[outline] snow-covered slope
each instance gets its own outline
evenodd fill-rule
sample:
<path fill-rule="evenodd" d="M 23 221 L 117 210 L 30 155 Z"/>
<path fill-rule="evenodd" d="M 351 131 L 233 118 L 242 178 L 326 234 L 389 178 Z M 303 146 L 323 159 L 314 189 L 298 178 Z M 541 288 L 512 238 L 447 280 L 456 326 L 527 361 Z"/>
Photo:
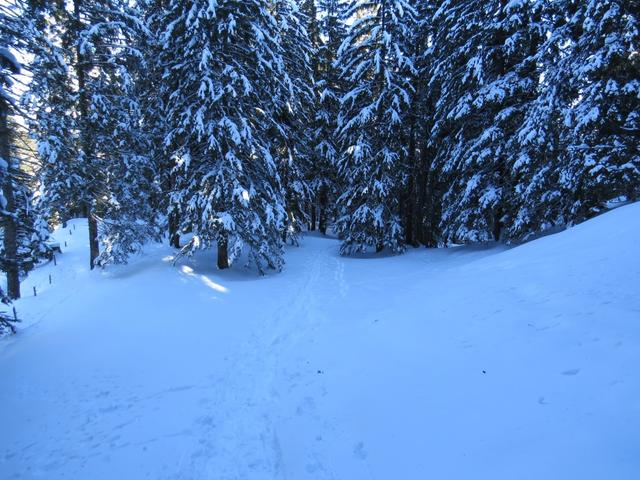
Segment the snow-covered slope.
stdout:
<path fill-rule="evenodd" d="M 632 204 L 565 231 L 515 248 L 460 248 L 433 251 L 417 250 L 400 257 L 356 259 L 338 257 L 338 241 L 309 235 L 300 247 L 288 250 L 286 271 L 262 279 L 240 268 L 216 272 L 213 252 L 172 267 L 172 249 L 157 245 L 127 266 L 88 272 L 86 223 L 78 220 L 56 234 L 68 246 L 56 265 L 41 266 L 22 285 L 26 296 L 16 304 L 25 321 L 18 335 L 0 341 L 0 479 L 251 479 L 421 480 L 426 479 L 640 479 L 640 204 Z M 35 284 L 39 296 L 29 296 Z"/>

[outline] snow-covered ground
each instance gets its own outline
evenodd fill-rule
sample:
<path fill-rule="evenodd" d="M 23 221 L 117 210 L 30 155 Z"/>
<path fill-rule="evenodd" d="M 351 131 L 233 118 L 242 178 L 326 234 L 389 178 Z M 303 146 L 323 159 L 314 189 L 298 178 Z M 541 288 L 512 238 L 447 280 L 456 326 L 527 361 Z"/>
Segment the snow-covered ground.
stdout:
<path fill-rule="evenodd" d="M 640 479 L 640 206 L 632 203 L 569 230 L 510 249 L 502 247 L 414 250 L 401 257 L 341 258 L 336 240 L 307 235 L 299 248 L 288 249 L 286 271 L 263 278 L 237 267 L 225 272 L 216 271 L 213 251 L 172 266 L 172 249 L 154 245 L 130 264 L 100 272 L 88 272 L 86 224 L 78 219 L 56 233 L 64 251 L 57 263 L 38 268 L 23 284 L 24 298 L 16 304 L 25 321 L 17 335 L 0 341 L 0 479 L 150 479 L 273 480 L 574 479 Z"/>

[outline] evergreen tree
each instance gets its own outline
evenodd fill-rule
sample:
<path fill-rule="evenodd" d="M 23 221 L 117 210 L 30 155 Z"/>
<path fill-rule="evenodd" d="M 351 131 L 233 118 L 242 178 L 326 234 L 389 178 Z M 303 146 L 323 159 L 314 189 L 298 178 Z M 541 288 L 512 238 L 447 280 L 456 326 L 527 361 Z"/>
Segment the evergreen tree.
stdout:
<path fill-rule="evenodd" d="M 164 142 L 171 148 L 175 161 L 172 203 L 179 205 L 181 227 L 193 231 L 193 239 L 183 249 L 184 253 L 218 244 L 218 268 L 225 268 L 239 256 L 244 246 L 249 247 L 250 257 L 261 272 L 267 267 L 279 269 L 282 265 L 282 232 L 286 223 L 286 202 L 276 159 L 273 154 L 281 127 L 277 122 L 281 107 L 281 100 L 288 88 L 288 79 L 278 42 L 279 25 L 265 0 L 240 0 L 197 1 L 171 0 L 163 21 L 164 25 L 162 61 L 165 66 L 163 95 L 167 100 L 167 118 L 171 128 Z"/>
<path fill-rule="evenodd" d="M 415 71 L 410 78 L 413 90 L 406 120 L 408 159 L 408 178 L 406 188 L 402 199 L 405 212 L 405 235 L 407 244 L 416 246 L 420 245 L 437 246 L 440 239 L 440 209 L 442 190 L 434 163 L 434 155 L 431 143 L 431 132 L 434 122 L 434 104 L 438 96 L 438 91 L 430 85 L 432 60 L 437 52 L 429 48 L 434 36 L 434 23 L 433 18 L 436 5 L 435 0 L 419 0 L 415 5 L 418 20 L 412 35 L 412 55 L 415 65 Z"/>
<path fill-rule="evenodd" d="M 73 89 L 73 77 L 69 62 L 70 58 L 68 50 L 62 44 L 65 33 L 65 22 L 66 12 L 51 5 L 31 11 L 34 21 L 31 40 L 29 48 L 34 57 L 30 66 L 33 77 L 23 101 L 25 106 L 31 113 L 28 123 L 30 132 L 37 144 L 38 152 L 43 165 L 40 171 L 40 181 L 42 185 L 41 199 L 47 210 L 48 216 L 53 219 L 57 216 L 61 216 L 64 222 L 70 216 L 79 215 L 82 207 L 77 194 L 82 188 L 83 181 L 81 167 L 76 158 L 78 140 L 75 111 L 76 93 Z"/>
<path fill-rule="evenodd" d="M 505 224 L 509 224 L 509 205 L 511 201 L 511 164 L 516 148 L 514 144 L 516 133 L 532 101 L 536 98 L 538 79 L 536 64 L 536 53 L 544 32 L 531 16 L 531 2 L 506 2 L 496 1 L 444 2 L 436 13 L 439 31 L 432 49 L 437 52 L 434 73 L 441 95 L 437 103 L 436 130 L 439 136 L 438 160 L 449 188 L 444 196 L 442 223 L 444 239 L 450 242 L 474 242 L 502 238 Z"/>
<path fill-rule="evenodd" d="M 326 234 L 333 203 L 338 196 L 339 180 L 336 174 L 338 157 L 340 148 L 336 136 L 337 122 L 340 106 L 340 99 L 344 89 L 337 69 L 335 65 L 340 47 L 346 35 L 345 27 L 342 21 L 345 15 L 345 4 L 340 0 L 319 0 L 320 19 L 319 25 L 312 27 L 320 32 L 317 37 L 312 36 L 316 50 L 314 67 L 316 103 L 311 143 L 314 149 L 314 161 L 309 172 L 309 185 L 312 192 L 311 211 L 311 230 L 315 229 L 316 223 L 321 233 Z"/>
<path fill-rule="evenodd" d="M 20 72 L 21 67 L 15 56 L 10 52 L 9 47 L 16 39 L 17 28 L 1 28 L 0 33 L 0 74 L 0 183 L 2 188 L 0 195 L 0 217 L 2 221 L 2 227 L 3 245 L 0 269 L 6 273 L 8 294 L 9 298 L 20 298 L 20 286 L 18 252 L 18 241 L 15 193 L 15 178 L 17 171 L 17 166 L 11 151 L 12 135 L 10 127 L 10 114 L 15 105 L 15 101 L 10 89 L 13 84 L 13 77 Z M 1 25 L 7 25 L 14 19 L 2 12 Z M 5 297 L 3 292 L 1 301 L 5 302 Z M 11 22 L 13 27 L 16 22 Z"/>
<path fill-rule="evenodd" d="M 366 250 L 371 245 L 379 251 L 386 247 L 397 253 L 404 250 L 404 230 L 400 197 L 405 185 L 407 174 L 406 161 L 407 149 L 403 139 L 403 121 L 411 96 L 412 87 L 408 83 L 409 76 L 414 70 L 409 43 L 415 23 L 415 11 L 409 2 L 402 0 L 355 1 L 346 12 L 351 21 L 348 34 L 340 48 L 337 63 L 348 90 L 342 97 L 337 129 L 343 145 L 338 164 L 339 173 L 345 185 L 344 193 L 337 199 L 339 214 L 337 229 L 343 241 L 341 252 L 345 254 Z"/>
<path fill-rule="evenodd" d="M 290 239 L 292 243 L 297 243 L 297 236 L 303 225 L 308 223 L 307 211 L 306 207 L 312 194 L 307 181 L 311 165 L 315 160 L 311 141 L 313 129 L 311 125 L 314 114 L 315 101 L 313 88 L 314 82 L 311 58 L 315 53 L 310 37 L 305 25 L 313 25 L 305 12 L 292 0 L 276 0 L 276 14 L 279 24 L 279 48 L 282 53 L 287 82 L 281 92 L 280 107 L 274 122 L 276 129 L 275 138 L 279 139 L 275 151 L 279 172 L 285 192 L 287 220 L 283 234 L 283 240 Z M 305 6 L 309 15 L 315 15 L 312 9 L 307 1 Z"/>
<path fill-rule="evenodd" d="M 605 210 L 608 201 L 618 199 L 635 200 L 640 193 L 640 60 L 638 52 L 640 45 L 640 2 L 632 0 L 590 0 L 582 3 L 568 25 L 576 40 L 570 47 L 571 53 L 563 58 L 561 65 L 576 95 L 567 106 L 564 123 L 569 130 L 566 149 L 566 163 L 562 166 L 559 178 L 564 190 L 572 193 L 570 202 L 566 207 L 567 216 L 573 221 L 581 221 Z"/>
<path fill-rule="evenodd" d="M 15 299 L 20 297 L 20 277 L 33 267 L 40 259 L 49 253 L 46 243 L 48 236 L 48 230 L 33 202 L 33 164 L 29 172 L 24 149 L 17 144 L 24 136 L 19 133 L 20 125 L 14 118 L 23 115 L 17 96 L 16 84 L 22 83 L 19 76 L 22 72 L 22 66 L 12 51 L 24 51 L 30 43 L 31 23 L 28 19 L 28 4 L 21 1 L 0 7 L 0 202 L 0 216 L 2 227 L 2 244 L 0 248 L 0 267 L 7 275 L 7 298 Z"/>
<path fill-rule="evenodd" d="M 169 242 L 172 247 L 180 248 L 180 204 L 169 201 L 174 189 L 173 160 L 171 156 L 171 148 L 167 148 L 164 141 L 169 130 L 169 124 L 167 120 L 167 106 L 171 92 L 163 88 L 163 81 L 164 67 L 162 63 L 163 41 L 163 24 L 166 12 L 166 6 L 164 0 L 147 0 L 141 2 L 142 14 L 148 34 L 143 38 L 144 42 L 142 50 L 144 67 L 137 78 L 137 86 L 142 112 L 142 127 L 148 140 L 147 147 L 149 157 L 153 159 L 157 174 L 159 192 L 153 203 L 159 212 L 166 216 L 165 226 L 168 230 Z"/>
<path fill-rule="evenodd" d="M 99 104 L 104 110 L 98 114 L 105 120 L 95 141 L 100 151 L 106 151 L 110 148 L 112 165 L 105 177 L 104 187 L 106 194 L 103 204 L 99 238 L 103 249 L 97 260 L 98 264 L 117 263 L 126 263 L 128 256 L 141 251 L 145 243 L 150 240 L 160 241 L 164 227 L 161 212 L 161 197 L 160 176 L 157 153 L 153 142 L 159 137 L 148 130 L 150 126 L 155 127 L 155 123 L 149 124 L 149 116 L 154 113 L 149 109 L 155 105 L 147 98 L 151 93 L 146 78 L 150 69 L 143 52 L 151 44 L 150 33 L 142 23 L 142 10 L 137 7 L 129 7 L 122 10 L 130 22 L 127 31 L 126 44 L 112 44 L 113 55 L 121 55 L 119 68 L 104 70 L 104 83 L 100 88 L 103 96 L 110 99 Z"/>
<path fill-rule="evenodd" d="M 82 213 L 88 217 L 90 245 L 90 266 L 111 261 L 123 261 L 126 257 L 123 252 L 130 252 L 150 236 L 154 229 L 138 229 L 141 223 L 149 222 L 152 216 L 144 206 L 148 205 L 148 192 L 153 189 L 149 175 L 133 175 L 133 171 L 148 172 L 149 159 L 142 154 L 144 141 L 140 139 L 140 106 L 137 101 L 133 73 L 142 57 L 136 40 L 146 33 L 137 9 L 124 0 L 111 0 L 105 3 L 92 0 L 76 0 L 70 5 L 49 4 L 38 20 L 38 36 L 34 43 L 35 56 L 32 67 L 34 74 L 29 100 L 36 117 L 32 125 L 44 163 L 42 174 L 43 196 L 51 211 L 66 216 Z M 106 248 L 105 254 L 100 257 L 100 240 Z M 122 221 L 113 218 L 116 210 Z M 99 232 L 99 220 L 105 220 Z"/>
<path fill-rule="evenodd" d="M 575 95 L 575 89 L 561 65 L 570 54 L 571 36 L 568 20 L 572 18 L 580 2 L 550 2 L 543 0 L 530 5 L 532 16 L 540 22 L 546 38 L 539 46 L 535 56 L 539 79 L 536 96 L 525 113 L 514 143 L 515 152 L 511 172 L 513 179 L 513 193 L 510 206 L 512 213 L 505 237 L 513 239 L 526 238 L 536 233 L 569 221 L 563 205 L 568 194 L 562 187 L 559 178 L 562 164 L 566 158 L 564 146 L 566 135 L 563 119 L 563 113 Z"/>
<path fill-rule="evenodd" d="M 525 118 L 519 133 L 520 155 L 515 167 L 517 178 L 514 203 L 517 207 L 510 237 L 525 237 L 550 227 L 583 220 L 607 208 L 607 202 L 616 198 L 633 199 L 637 197 L 640 186 L 637 143 L 638 131 L 638 65 L 638 23 L 634 8 L 627 2 L 589 1 L 566 0 L 561 2 L 540 2 L 541 17 L 549 33 L 537 56 L 540 74 L 539 94 Z"/>

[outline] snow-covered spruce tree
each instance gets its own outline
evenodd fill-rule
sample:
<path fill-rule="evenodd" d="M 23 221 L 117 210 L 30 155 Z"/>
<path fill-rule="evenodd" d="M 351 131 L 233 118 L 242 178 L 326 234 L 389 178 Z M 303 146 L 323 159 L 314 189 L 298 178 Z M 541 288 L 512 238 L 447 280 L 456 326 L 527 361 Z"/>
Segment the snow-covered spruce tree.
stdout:
<path fill-rule="evenodd" d="M 157 126 L 148 117 L 153 114 L 154 103 L 147 97 L 152 94 L 147 83 L 148 67 L 143 49 L 151 44 L 149 32 L 142 23 L 142 12 L 139 6 L 130 7 L 122 6 L 121 15 L 126 16 L 125 27 L 117 26 L 121 31 L 112 31 L 114 38 L 106 55 L 110 58 L 116 57 L 119 61 L 108 60 L 115 67 L 101 69 L 101 75 L 94 80 L 104 101 L 96 102 L 95 113 L 103 119 L 96 137 L 97 151 L 109 153 L 111 167 L 105 176 L 105 195 L 100 212 L 100 232 L 101 252 L 97 260 L 98 264 L 117 263 L 126 263 L 128 256 L 141 250 L 148 240 L 161 240 L 164 224 L 162 220 L 158 157 L 154 142 L 159 137 L 148 128 Z M 99 34 L 104 36 L 109 34 L 103 31 Z"/>
<path fill-rule="evenodd" d="M 64 217 L 80 213 L 88 216 L 91 269 L 98 263 L 125 260 L 126 252 L 135 251 L 154 229 L 141 228 L 150 218 L 147 194 L 152 188 L 149 183 L 154 180 L 148 176 L 133 174 L 148 170 L 148 156 L 142 153 L 145 149 L 138 135 L 140 109 L 135 96 L 135 84 L 131 71 L 141 59 L 136 40 L 145 33 L 137 10 L 124 0 L 97 1 L 91 0 L 76 0 L 70 5 L 47 4 L 46 14 L 39 19 L 33 66 L 34 81 L 28 98 L 36 115 L 32 126 L 44 162 L 42 173 L 43 197 L 53 211 Z M 102 257 L 99 253 L 101 239 L 108 251 Z M 100 218 L 105 221 L 99 233 Z"/>
<path fill-rule="evenodd" d="M 348 90 L 342 97 L 337 126 L 343 148 L 337 165 L 346 189 L 337 200 L 338 210 L 337 230 L 342 240 L 341 253 L 346 254 L 365 250 L 372 245 L 378 252 L 386 247 L 395 252 L 401 252 L 405 248 L 400 197 L 406 182 L 407 170 L 406 161 L 407 149 L 404 141 L 403 120 L 412 93 L 407 79 L 414 69 L 410 55 L 411 32 L 415 27 L 415 11 L 410 2 L 403 0 L 358 0 L 346 11 L 351 23 L 347 36 L 340 48 L 337 64 Z"/>
<path fill-rule="evenodd" d="M 2 222 L 3 255 L 0 259 L 2 271 L 6 273 L 7 281 L 8 297 L 15 298 L 20 298 L 20 289 L 19 266 L 17 256 L 18 245 L 17 232 L 17 223 L 15 201 L 15 185 L 14 178 L 16 171 L 16 166 L 11 151 L 12 133 L 10 127 L 10 114 L 16 102 L 10 90 L 13 84 L 13 76 L 20 72 L 21 67 L 16 58 L 9 50 L 9 46 L 14 43 L 17 32 L 13 27 L 12 18 L 2 11 L 0 18 L 2 27 L 0 31 L 0 184 L 0 218 Z M 6 300 L 3 292 L 2 301 Z"/>
<path fill-rule="evenodd" d="M 160 194 L 154 203 L 155 207 L 166 216 L 166 225 L 168 232 L 169 242 L 172 247 L 180 248 L 180 214 L 179 210 L 180 205 L 175 202 L 170 202 L 171 195 L 174 190 L 173 166 L 174 162 L 171 153 L 171 149 L 166 146 L 164 141 L 169 130 L 169 124 L 166 116 L 168 99 L 171 92 L 162 88 L 164 68 L 162 64 L 163 45 L 162 41 L 164 17 L 166 10 L 165 2 L 161 0 L 145 0 L 140 3 L 144 20 L 148 33 L 143 39 L 143 45 L 142 49 L 144 69 L 136 82 L 143 114 L 142 126 L 149 141 L 148 150 L 150 157 L 154 159 L 158 177 Z"/>
<path fill-rule="evenodd" d="M 559 224 L 565 223 L 565 209 L 563 205 L 569 192 L 564 191 L 559 181 L 561 166 L 565 159 L 565 149 L 561 146 L 566 142 L 567 134 L 563 119 L 563 113 L 576 94 L 576 90 L 569 78 L 569 74 L 562 65 L 571 53 L 571 35 L 570 19 L 574 17 L 580 2 L 565 3 L 541 1 L 530 4 L 530 13 L 536 23 L 542 26 L 546 38 L 539 46 L 535 56 L 539 79 L 536 97 L 527 107 L 513 143 L 514 153 L 511 167 L 512 191 L 509 206 L 511 212 L 510 221 L 506 226 L 505 237 L 512 239 L 523 239 Z"/>
<path fill-rule="evenodd" d="M 27 165 L 27 151 L 24 134 L 19 131 L 21 127 L 15 118 L 23 115 L 17 96 L 15 85 L 21 82 L 19 76 L 22 72 L 22 67 L 13 52 L 25 52 L 30 43 L 31 23 L 28 19 L 27 2 L 13 2 L 0 6 L 0 199 L 0 217 L 2 229 L 2 245 L 0 245 L 0 269 L 6 273 L 7 283 L 7 298 L 15 299 L 20 297 L 20 275 L 31 269 L 40 258 L 48 253 L 46 243 L 48 231 L 33 203 L 33 181 L 32 176 L 34 165 Z"/>
<path fill-rule="evenodd" d="M 407 132 L 407 153 L 408 179 L 402 201 L 404 206 L 406 244 L 417 245 L 437 246 L 439 237 L 439 207 L 442 194 L 439 187 L 433 166 L 433 152 L 429 145 L 431 129 L 433 125 L 433 103 L 438 94 L 429 87 L 431 57 L 434 52 L 430 50 L 429 46 L 433 37 L 433 17 L 436 2 L 432 0 L 421 0 L 414 3 L 418 20 L 412 33 L 411 54 L 414 59 L 415 70 L 410 79 L 413 89 L 405 125 Z"/>
<path fill-rule="evenodd" d="M 536 52 L 545 32 L 533 19 L 531 12 L 534 2 L 507 2 L 493 0 L 486 1 L 444 2 L 436 13 L 439 29 L 432 48 L 435 52 L 434 77 L 440 81 L 436 128 L 439 138 L 438 161 L 447 181 L 448 189 L 444 197 L 442 224 L 444 239 L 448 242 L 475 242 L 501 238 L 504 233 L 504 225 L 509 223 L 509 204 L 511 200 L 511 164 L 516 148 L 516 133 L 531 102 L 536 98 L 539 72 L 536 67 Z"/>
<path fill-rule="evenodd" d="M 83 167 L 77 157 L 78 146 L 77 109 L 77 93 L 74 89 L 73 72 L 71 66 L 72 55 L 69 50 L 63 43 L 69 18 L 68 12 L 48 5 L 50 8 L 32 9 L 31 14 L 34 21 L 29 49 L 33 55 L 30 67 L 33 76 L 23 100 L 24 107 L 30 111 L 28 122 L 30 132 L 37 144 L 38 152 L 43 165 L 39 173 L 42 186 L 41 199 L 49 217 L 53 220 L 59 219 L 65 221 L 71 216 L 80 215 L 82 210 L 81 198 L 78 194 L 83 188 Z"/>
<path fill-rule="evenodd" d="M 461 125 L 454 110 L 469 89 L 477 88 L 477 78 L 469 74 L 470 59 L 477 53 L 473 40 L 482 34 L 487 13 L 483 8 L 484 2 L 477 0 L 467 0 L 459 1 L 445 0 L 437 3 L 437 7 L 431 18 L 431 39 L 427 50 L 423 55 L 427 57 L 424 70 L 420 74 L 428 81 L 426 94 L 431 101 L 432 111 L 432 124 L 427 147 L 431 157 L 431 166 L 435 173 L 436 181 L 439 187 L 437 195 L 443 197 L 447 190 L 466 181 L 459 168 L 453 160 L 456 146 L 464 141 L 465 126 Z M 442 215 L 456 207 L 457 198 L 453 195 L 449 195 L 446 203 L 440 198 L 439 230 L 447 229 L 447 222 L 442 220 Z M 440 240 L 447 240 L 451 234 L 445 235 L 441 230 Z M 467 240 L 474 240 L 468 231 L 465 236 Z M 483 225 L 482 234 L 487 235 L 487 229 Z"/>
<path fill-rule="evenodd" d="M 315 160 L 311 142 L 313 131 L 312 121 L 314 114 L 315 101 L 313 87 L 314 81 L 311 60 L 315 53 L 306 25 L 310 20 L 293 0 L 276 0 L 275 14 L 279 25 L 279 44 L 287 74 L 283 81 L 284 89 L 280 90 L 279 109 L 274 124 L 274 137 L 277 141 L 274 152 L 285 193 L 287 212 L 287 220 L 283 234 L 283 240 L 297 244 L 297 238 L 302 226 L 308 223 L 307 207 L 311 194 L 307 181 L 309 172 Z"/>
<path fill-rule="evenodd" d="M 193 239 L 183 249 L 184 253 L 218 244 L 218 268 L 227 268 L 240 254 L 244 246 L 248 247 L 251 259 L 262 273 L 266 267 L 281 269 L 283 262 L 282 233 L 286 220 L 286 201 L 273 151 L 279 140 L 273 136 L 280 128 L 275 123 L 281 108 L 280 101 L 288 87 L 285 68 L 278 41 L 279 25 L 267 0 L 231 0 L 203 1 L 170 0 L 164 21 L 162 62 L 165 66 L 162 95 L 167 98 L 167 117 L 171 128 L 164 143 L 172 149 L 175 160 L 172 203 L 179 205 L 181 226 L 193 233 Z"/>
<path fill-rule="evenodd" d="M 608 201 L 616 199 L 635 200 L 640 193 L 640 2 L 636 0 L 589 0 L 581 3 L 577 13 L 572 16 L 568 26 L 574 37 L 574 42 L 561 64 L 577 94 L 565 110 L 564 121 L 568 131 L 565 159 L 559 177 L 563 190 L 572 193 L 565 210 L 568 221 L 581 221 L 606 209 Z"/>
<path fill-rule="evenodd" d="M 339 190 L 336 172 L 338 156 L 340 148 L 336 137 L 337 121 L 340 105 L 340 98 L 343 92 L 338 71 L 334 64 L 337 58 L 339 49 L 346 35 L 346 30 L 343 21 L 346 6 L 342 0 L 320 0 L 318 4 L 320 16 L 318 23 L 319 34 L 314 44 L 316 51 L 314 59 L 314 68 L 316 103 L 313 125 L 312 144 L 315 152 L 314 161 L 309 172 L 309 185 L 312 192 L 310 227 L 313 231 L 317 225 L 321 233 L 326 234 L 333 204 Z"/>
<path fill-rule="evenodd" d="M 85 95 L 79 87 L 78 98 L 83 126 L 90 126 L 92 131 L 85 130 L 81 143 L 92 168 L 88 192 L 93 196 L 93 211 L 88 212 L 90 233 L 94 219 L 98 221 L 97 241 L 104 247 L 103 253 L 93 257 L 93 265 L 114 262 L 125 262 L 129 254 L 139 251 L 147 240 L 160 238 L 156 222 L 157 213 L 154 200 L 159 196 L 154 159 L 150 154 L 150 140 L 142 126 L 139 80 L 144 77 L 143 55 L 140 50 L 141 40 L 147 36 L 139 7 L 125 0 L 111 0 L 107 2 L 94 2 L 87 0 L 75 0 L 74 19 L 84 21 L 78 32 L 78 44 L 75 69 L 79 85 L 84 85 Z"/>
<path fill-rule="evenodd" d="M 305 120 L 306 128 L 306 137 L 305 146 L 307 150 L 307 160 L 304 170 L 304 179 L 307 189 L 307 201 L 304 206 L 305 221 L 309 230 L 314 231 L 317 225 L 317 201 L 315 188 L 317 167 L 320 161 L 315 148 L 317 127 L 318 93 L 317 87 L 319 82 L 319 51 L 321 44 L 320 28 L 316 0 L 299 0 L 301 19 L 307 34 L 309 55 L 308 65 L 311 70 L 310 99 Z"/>
<path fill-rule="evenodd" d="M 510 237 L 525 237 L 550 227 L 582 220 L 606 208 L 606 202 L 617 197 L 635 198 L 640 187 L 637 143 L 638 131 L 638 27 L 636 9 L 628 2 L 620 2 L 567 0 L 559 2 L 542 2 L 541 17 L 549 34 L 539 51 L 537 61 L 541 75 L 538 97 L 527 114 L 518 135 L 520 150 L 514 171 L 516 177 L 515 214 L 511 228 Z"/>

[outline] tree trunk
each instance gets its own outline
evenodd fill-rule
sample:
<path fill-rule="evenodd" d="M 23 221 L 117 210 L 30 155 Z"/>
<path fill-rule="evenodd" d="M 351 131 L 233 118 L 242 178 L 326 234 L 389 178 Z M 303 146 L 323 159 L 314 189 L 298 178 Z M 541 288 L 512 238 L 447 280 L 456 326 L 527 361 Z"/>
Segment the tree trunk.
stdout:
<path fill-rule="evenodd" d="M 179 226 L 178 216 L 175 212 L 169 213 L 169 236 L 170 246 L 176 248 L 180 248 L 180 235 L 178 230 Z"/>
<path fill-rule="evenodd" d="M 416 246 L 414 224 L 415 226 L 415 216 L 416 214 L 415 209 L 414 180 L 415 168 L 411 167 L 410 172 L 405 199 L 404 198 L 405 208 L 405 243 L 412 246 Z"/>
<path fill-rule="evenodd" d="M 6 100 L 0 97 L 0 156 L 7 164 L 7 169 L 6 176 L 2 181 L 2 188 L 6 203 L 3 226 L 4 230 L 3 234 L 3 238 L 5 253 L 5 268 L 7 280 L 7 295 L 12 299 L 20 298 L 20 288 L 19 269 L 17 255 L 17 227 L 15 217 L 15 203 L 12 180 L 12 169 L 13 165 L 11 160 L 10 143 L 10 134 L 8 122 L 9 110 Z"/>
<path fill-rule="evenodd" d="M 314 231 L 316 230 L 317 218 L 317 209 L 316 202 L 311 200 L 310 205 L 310 222 L 309 229 L 310 231 Z"/>
<path fill-rule="evenodd" d="M 226 237 L 221 237 L 218 241 L 217 264 L 218 269 L 225 269 L 229 268 L 228 247 L 228 241 Z"/>
<path fill-rule="evenodd" d="M 502 229 L 502 223 L 501 219 L 502 215 L 502 210 L 499 206 L 495 213 L 494 212 L 493 233 L 492 231 L 493 235 L 495 241 L 500 241 L 501 237 Z"/>
<path fill-rule="evenodd" d="M 416 148 L 416 139 L 417 131 L 416 124 L 417 112 L 416 114 L 418 100 L 415 94 L 412 98 L 409 115 L 409 127 L 408 150 L 407 163 L 409 175 L 407 187 L 401 200 L 404 204 L 405 221 L 405 244 L 413 246 L 417 246 L 417 221 L 418 211 L 416 203 L 417 201 L 417 177 L 422 173 L 417 169 Z"/>
<path fill-rule="evenodd" d="M 505 215 L 504 204 L 504 193 L 493 213 L 493 236 L 496 241 L 500 241 L 503 229 L 502 217 Z M 505 165 L 506 161 L 502 158 L 498 168 L 498 180 L 502 188 L 503 193 L 506 189 L 507 181 L 506 169 Z"/>
<path fill-rule="evenodd" d="M 324 235 L 326 235 L 327 229 L 327 219 L 328 189 L 326 185 L 324 185 L 320 188 L 319 199 L 319 231 Z"/>
<path fill-rule="evenodd" d="M 89 245 L 90 249 L 90 268 L 93 269 L 96 265 L 96 261 L 99 255 L 98 227 L 97 219 L 92 209 L 89 207 L 87 208 L 88 214 Z"/>
<path fill-rule="evenodd" d="M 417 179 L 416 192 L 416 214 L 417 218 L 416 227 L 416 235 L 418 243 L 430 247 L 434 247 L 435 232 L 433 223 L 434 215 L 433 209 L 435 192 L 435 185 L 430 181 L 431 177 L 431 163 L 429 160 L 428 138 L 425 131 L 425 139 L 421 142 L 420 157 L 419 155 L 418 168 L 419 174 Z"/>

